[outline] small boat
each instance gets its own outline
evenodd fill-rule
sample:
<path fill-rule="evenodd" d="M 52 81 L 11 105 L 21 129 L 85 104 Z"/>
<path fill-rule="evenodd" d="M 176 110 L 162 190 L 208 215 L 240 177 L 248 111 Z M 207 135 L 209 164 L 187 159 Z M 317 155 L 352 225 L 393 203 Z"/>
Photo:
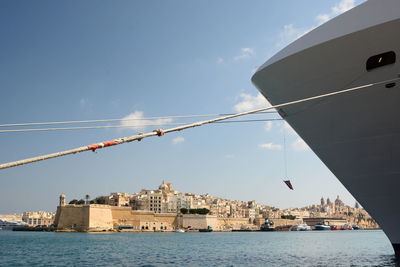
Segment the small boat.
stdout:
<path fill-rule="evenodd" d="M 291 231 L 310 231 L 311 229 L 311 227 L 305 223 L 298 223 L 300 224 L 293 225 L 291 229 Z"/>
<path fill-rule="evenodd" d="M 270 220 L 267 218 L 266 217 L 264 224 L 261 225 L 260 230 L 261 231 L 275 231 L 274 222 Z"/>
<path fill-rule="evenodd" d="M 314 230 L 331 230 L 331 227 L 330 226 L 323 223 L 318 223 L 314 226 Z"/>
<path fill-rule="evenodd" d="M 290 231 L 292 227 L 292 225 L 283 225 L 275 227 L 275 231 L 279 231 L 281 232 L 286 231 Z"/>
<path fill-rule="evenodd" d="M 361 227 L 357 225 L 354 225 L 352 226 L 353 230 L 362 230 L 362 227 Z"/>
<path fill-rule="evenodd" d="M 339 226 L 335 225 L 332 225 L 331 228 L 331 230 L 340 230 Z"/>
<path fill-rule="evenodd" d="M 171 232 L 179 233 L 183 233 L 186 231 L 182 229 L 176 229 Z"/>
<path fill-rule="evenodd" d="M 211 226 L 206 227 L 208 228 L 203 229 L 199 229 L 199 232 L 212 232 L 213 230 Z"/>
<path fill-rule="evenodd" d="M 346 224 L 342 226 L 341 229 L 342 230 L 353 230 L 353 228 L 349 225 Z"/>

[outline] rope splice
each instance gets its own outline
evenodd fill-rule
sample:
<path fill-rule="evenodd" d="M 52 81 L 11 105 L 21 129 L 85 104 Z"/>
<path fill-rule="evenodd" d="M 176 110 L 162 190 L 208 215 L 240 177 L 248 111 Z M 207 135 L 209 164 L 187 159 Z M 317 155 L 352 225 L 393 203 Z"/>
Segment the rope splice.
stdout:
<path fill-rule="evenodd" d="M 165 134 L 164 130 L 160 129 L 157 129 L 152 131 L 155 132 L 157 135 L 158 136 L 160 137 L 164 135 Z"/>

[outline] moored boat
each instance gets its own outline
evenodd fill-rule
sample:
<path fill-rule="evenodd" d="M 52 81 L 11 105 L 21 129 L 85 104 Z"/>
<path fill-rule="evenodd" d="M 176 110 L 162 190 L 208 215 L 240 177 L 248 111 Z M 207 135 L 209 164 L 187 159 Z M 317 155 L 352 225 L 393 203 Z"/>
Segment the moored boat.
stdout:
<path fill-rule="evenodd" d="M 299 223 L 301 224 L 297 224 L 293 226 L 292 225 L 291 231 L 310 231 L 311 229 L 311 227 L 305 223 Z"/>
<path fill-rule="evenodd" d="M 342 230 L 353 230 L 353 228 L 349 225 L 346 224 L 344 225 L 339 229 Z"/>
<path fill-rule="evenodd" d="M 314 230 L 331 230 L 331 227 L 330 226 L 323 223 L 318 223 L 314 226 Z"/>
<path fill-rule="evenodd" d="M 261 231 L 274 231 L 276 230 L 274 226 L 274 222 L 270 220 L 268 219 L 270 218 L 265 218 L 265 222 L 261 225 L 260 230 Z"/>
<path fill-rule="evenodd" d="M 24 222 L 19 220 L 8 221 L 3 219 L 0 219 L 0 229 L 5 230 L 12 230 L 16 227 L 23 227 L 28 225 Z"/>
<path fill-rule="evenodd" d="M 199 229 L 199 232 L 212 232 L 213 231 L 212 226 L 208 226 L 207 228 L 203 229 Z"/>

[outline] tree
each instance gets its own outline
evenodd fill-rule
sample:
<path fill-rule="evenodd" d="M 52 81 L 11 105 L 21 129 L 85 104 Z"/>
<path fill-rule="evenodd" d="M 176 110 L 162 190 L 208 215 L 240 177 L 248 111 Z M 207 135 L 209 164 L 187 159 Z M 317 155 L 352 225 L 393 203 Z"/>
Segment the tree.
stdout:
<path fill-rule="evenodd" d="M 85 200 L 81 199 L 79 201 L 78 200 L 76 204 L 81 205 L 85 204 Z"/>
<path fill-rule="evenodd" d="M 69 204 L 77 204 L 78 200 L 76 199 L 74 199 L 70 201 Z"/>
<path fill-rule="evenodd" d="M 181 208 L 180 211 L 182 214 L 187 214 L 188 213 L 188 209 L 186 208 Z"/>
<path fill-rule="evenodd" d="M 93 204 L 108 204 L 108 197 L 104 196 L 100 196 L 98 197 L 97 197 L 93 200 L 91 200 L 95 203 Z"/>
<path fill-rule="evenodd" d="M 197 213 L 200 214 L 205 215 L 209 213 L 210 211 L 210 210 L 206 208 L 201 208 L 203 209 L 197 209 Z"/>
<path fill-rule="evenodd" d="M 189 214 L 198 214 L 205 215 L 209 213 L 210 211 L 209 209 L 205 208 L 202 208 L 198 209 L 190 209 L 188 210 Z M 185 210 L 187 210 L 186 208 Z M 185 212 L 184 214 L 186 214 Z"/>
<path fill-rule="evenodd" d="M 196 209 L 189 209 L 189 213 L 192 214 L 196 214 Z"/>

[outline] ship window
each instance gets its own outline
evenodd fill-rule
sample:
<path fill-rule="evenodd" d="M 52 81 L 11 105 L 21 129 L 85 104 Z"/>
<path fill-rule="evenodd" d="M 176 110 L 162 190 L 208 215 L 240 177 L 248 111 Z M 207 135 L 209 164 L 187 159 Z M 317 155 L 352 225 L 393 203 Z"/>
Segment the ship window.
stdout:
<path fill-rule="evenodd" d="M 376 68 L 378 68 L 387 65 L 394 64 L 396 60 L 396 56 L 395 52 L 391 51 L 390 51 L 388 52 L 387 52 L 370 57 L 367 61 L 366 66 L 367 71 L 370 71 Z"/>

